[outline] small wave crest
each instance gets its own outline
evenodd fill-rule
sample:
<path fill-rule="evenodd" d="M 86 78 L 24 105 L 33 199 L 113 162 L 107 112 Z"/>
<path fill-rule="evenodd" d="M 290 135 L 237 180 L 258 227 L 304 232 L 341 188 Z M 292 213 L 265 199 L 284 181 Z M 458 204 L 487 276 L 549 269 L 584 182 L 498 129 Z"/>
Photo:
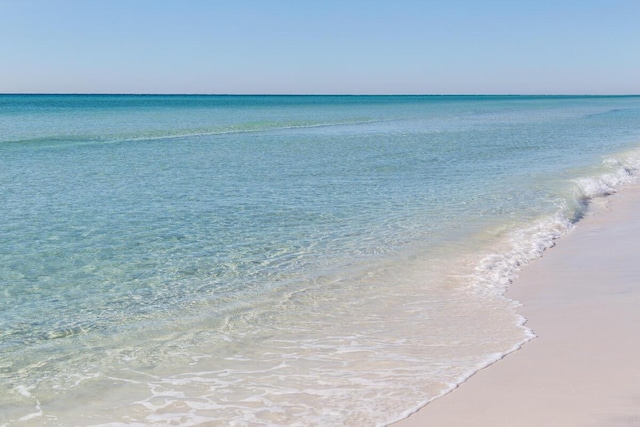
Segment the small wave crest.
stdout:
<path fill-rule="evenodd" d="M 599 174 L 577 178 L 572 181 L 574 185 L 571 196 L 558 203 L 558 212 L 512 230 L 501 242 L 498 248 L 482 258 L 479 262 L 470 278 L 474 286 L 483 293 L 501 295 L 505 293 L 509 284 L 516 278 L 522 266 L 542 256 L 545 251 L 555 245 L 555 241 L 570 231 L 584 215 L 593 199 L 604 197 L 613 194 L 626 185 L 637 183 L 640 169 L 640 150 L 621 154 L 617 156 L 605 158 L 598 169 Z"/>
<path fill-rule="evenodd" d="M 487 255 L 482 258 L 476 267 L 474 272 L 470 277 L 471 282 L 478 292 L 492 296 L 499 296 L 505 293 L 509 285 L 517 277 L 521 267 L 542 256 L 545 251 L 555 245 L 555 241 L 572 229 L 574 223 L 561 212 L 554 215 L 537 221 L 530 225 L 516 229 L 509 234 L 505 243 L 501 244 L 501 249 Z"/>
<path fill-rule="evenodd" d="M 629 153 L 620 158 L 611 157 L 603 159 L 602 166 L 607 172 L 597 176 L 579 178 L 574 181 L 578 190 L 577 195 L 577 199 L 586 202 L 594 198 L 606 196 L 615 193 L 624 185 L 637 182 L 640 165 L 640 151 Z"/>
<path fill-rule="evenodd" d="M 280 131 L 354 125 L 372 123 L 370 118 L 359 118 L 351 120 L 319 122 L 307 121 L 278 122 L 264 121 L 238 123 L 226 126 L 218 126 L 202 128 L 162 130 L 152 130 L 148 129 L 142 132 L 127 134 L 114 134 L 107 131 L 97 134 L 61 134 L 29 137 L 0 140 L 1 144 L 51 144 L 55 145 L 62 144 L 80 144 L 134 142 L 193 138 L 234 134 L 276 131 Z"/>

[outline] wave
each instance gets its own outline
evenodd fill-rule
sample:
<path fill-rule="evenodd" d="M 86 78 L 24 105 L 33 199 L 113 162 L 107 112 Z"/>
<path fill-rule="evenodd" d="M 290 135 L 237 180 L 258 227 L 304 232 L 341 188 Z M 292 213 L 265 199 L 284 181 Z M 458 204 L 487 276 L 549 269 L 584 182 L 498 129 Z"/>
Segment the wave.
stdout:
<path fill-rule="evenodd" d="M 586 115 L 584 118 L 589 119 L 602 116 L 615 115 L 623 114 L 628 113 L 633 113 L 638 110 L 634 108 L 614 108 L 609 110 L 597 113 L 591 114 Z"/>
<path fill-rule="evenodd" d="M 610 157 L 604 159 L 603 166 L 611 171 L 598 176 L 575 179 L 575 183 L 578 187 L 578 191 L 577 196 L 578 200 L 588 201 L 594 198 L 610 195 L 616 192 L 624 185 L 637 182 L 640 168 L 640 152 L 631 152 L 626 154 L 621 158 Z"/>
<path fill-rule="evenodd" d="M 208 128 L 148 131 L 130 134 L 107 134 L 103 135 L 63 134 L 0 141 L 0 144 L 39 144 L 52 143 L 56 144 L 63 143 L 115 143 L 193 138 L 223 135 L 277 131 L 284 130 L 319 128 L 356 125 L 374 123 L 375 120 L 367 118 L 331 122 L 290 122 L 286 123 L 278 122 L 249 122 L 226 126 Z"/>
<path fill-rule="evenodd" d="M 556 241 L 570 231 L 585 215 L 594 199 L 608 196 L 615 193 L 625 186 L 639 182 L 640 175 L 640 149 L 605 158 L 599 168 L 600 174 L 576 178 L 572 180 L 573 189 L 569 198 L 557 202 L 558 210 L 553 214 L 538 219 L 526 225 L 515 228 L 498 244 L 498 250 L 486 255 L 481 259 L 470 278 L 470 282 L 481 292 L 497 295 L 503 295 L 512 281 L 516 278 L 521 267 L 542 256 L 546 250 L 554 246 Z"/>

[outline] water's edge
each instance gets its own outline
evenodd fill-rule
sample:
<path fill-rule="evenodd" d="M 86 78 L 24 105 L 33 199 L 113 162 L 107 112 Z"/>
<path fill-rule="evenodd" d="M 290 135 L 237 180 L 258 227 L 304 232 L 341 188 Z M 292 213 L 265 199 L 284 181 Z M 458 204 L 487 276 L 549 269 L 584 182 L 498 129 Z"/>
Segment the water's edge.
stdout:
<path fill-rule="evenodd" d="M 556 242 L 575 230 L 586 215 L 598 215 L 599 211 L 593 208 L 593 203 L 621 191 L 627 187 L 638 183 L 640 177 L 638 173 L 640 169 L 640 151 L 627 153 L 625 161 L 621 161 L 610 158 L 605 159 L 604 163 L 614 164 L 618 167 L 613 172 L 594 177 L 575 180 L 579 193 L 576 197 L 580 199 L 579 209 L 569 218 L 559 219 L 564 223 L 556 232 L 545 236 L 538 240 L 538 250 L 531 253 L 529 257 L 521 258 L 509 268 L 492 277 L 502 282 L 499 288 L 502 297 L 509 300 L 517 307 L 524 306 L 521 302 L 507 297 L 506 293 L 518 280 L 519 274 L 528 264 L 545 256 L 556 246 Z M 511 348 L 489 360 L 484 364 L 462 376 L 445 391 L 409 409 L 400 416 L 386 423 L 380 424 L 380 427 L 389 427 L 408 419 L 417 413 L 427 408 L 429 404 L 450 394 L 463 385 L 480 372 L 498 363 L 513 353 L 526 348 L 526 344 L 538 338 L 534 331 L 526 326 L 528 319 L 516 311 L 520 320 L 519 324 L 526 332 L 527 336 Z M 527 234 L 536 227 L 535 225 L 531 227 L 524 227 L 512 233 L 516 239 L 521 233 Z M 481 270 L 484 261 L 496 255 L 486 256 L 477 268 Z"/>

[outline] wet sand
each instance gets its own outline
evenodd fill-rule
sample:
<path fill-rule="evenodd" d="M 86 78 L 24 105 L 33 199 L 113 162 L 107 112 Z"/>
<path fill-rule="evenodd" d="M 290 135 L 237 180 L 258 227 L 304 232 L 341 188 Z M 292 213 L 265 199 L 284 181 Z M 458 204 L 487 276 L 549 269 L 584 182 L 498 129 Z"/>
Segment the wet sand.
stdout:
<path fill-rule="evenodd" d="M 452 426 L 531 427 L 552 426 L 640 426 L 640 186 L 633 186 L 608 197 L 595 200 L 589 214 L 540 259 L 526 266 L 508 291 L 507 296 L 524 304 L 519 310 L 528 320 L 527 325 L 536 333 L 536 338 L 495 364 L 479 372 L 446 396 L 431 403 L 409 418 L 398 423 L 393 427 Z"/>

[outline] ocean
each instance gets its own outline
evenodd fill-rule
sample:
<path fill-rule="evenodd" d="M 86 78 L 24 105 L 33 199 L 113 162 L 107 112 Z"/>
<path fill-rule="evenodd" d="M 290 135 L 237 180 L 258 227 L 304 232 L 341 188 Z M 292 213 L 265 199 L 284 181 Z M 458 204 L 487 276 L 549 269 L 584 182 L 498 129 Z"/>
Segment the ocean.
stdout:
<path fill-rule="evenodd" d="M 0 426 L 343 426 L 388 425 L 449 391 L 478 370 L 502 358 L 534 336 L 518 313 L 518 304 L 503 295 L 522 267 L 576 226 L 594 201 L 637 179 L 640 162 L 640 97 L 552 96 L 250 96 L 142 95 L 0 95 Z"/>

